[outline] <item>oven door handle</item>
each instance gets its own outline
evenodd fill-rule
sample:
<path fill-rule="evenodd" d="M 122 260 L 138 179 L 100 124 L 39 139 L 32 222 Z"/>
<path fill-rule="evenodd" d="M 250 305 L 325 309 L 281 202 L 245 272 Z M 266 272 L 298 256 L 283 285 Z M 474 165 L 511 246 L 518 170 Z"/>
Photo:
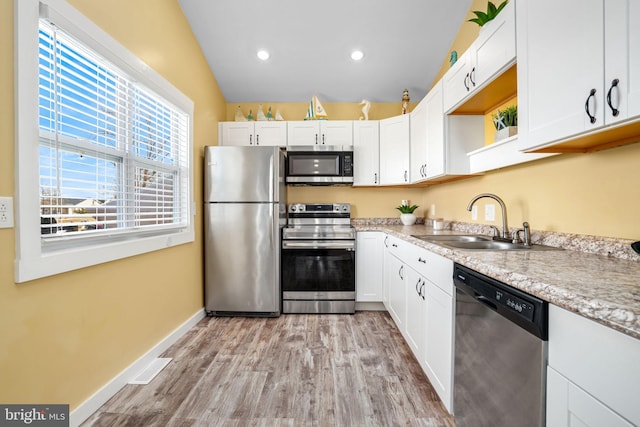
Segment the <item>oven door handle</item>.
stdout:
<path fill-rule="evenodd" d="M 312 249 L 345 249 L 349 251 L 355 251 L 355 241 L 287 241 L 282 241 L 282 249 L 293 249 L 297 250 Z"/>

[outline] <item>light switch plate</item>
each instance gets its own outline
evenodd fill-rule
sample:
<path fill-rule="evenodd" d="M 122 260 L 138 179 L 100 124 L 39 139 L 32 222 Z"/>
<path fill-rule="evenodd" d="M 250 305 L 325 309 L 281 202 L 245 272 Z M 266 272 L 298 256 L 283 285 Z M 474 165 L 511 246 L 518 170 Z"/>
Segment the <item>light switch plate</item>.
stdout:
<path fill-rule="evenodd" d="M 475 204 L 472 208 L 471 217 L 474 221 L 478 220 L 478 208 Z"/>
<path fill-rule="evenodd" d="M 489 204 L 485 205 L 485 220 L 488 221 L 494 221 L 495 219 L 495 204 Z"/>
<path fill-rule="evenodd" d="M 13 213 L 13 197 L 0 197 L 0 228 L 13 228 L 14 224 Z"/>

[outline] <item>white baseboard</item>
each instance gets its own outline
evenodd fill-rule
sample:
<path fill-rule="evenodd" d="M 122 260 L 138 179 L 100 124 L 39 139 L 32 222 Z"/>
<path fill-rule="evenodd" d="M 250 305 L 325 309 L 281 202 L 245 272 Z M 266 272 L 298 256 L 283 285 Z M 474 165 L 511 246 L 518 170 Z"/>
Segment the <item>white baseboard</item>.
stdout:
<path fill-rule="evenodd" d="M 194 326 L 205 316 L 204 308 L 200 309 L 186 321 L 129 366 L 76 408 L 70 414 L 70 426 L 78 426 L 87 419 L 123 387 L 153 360 L 165 351 Z"/>

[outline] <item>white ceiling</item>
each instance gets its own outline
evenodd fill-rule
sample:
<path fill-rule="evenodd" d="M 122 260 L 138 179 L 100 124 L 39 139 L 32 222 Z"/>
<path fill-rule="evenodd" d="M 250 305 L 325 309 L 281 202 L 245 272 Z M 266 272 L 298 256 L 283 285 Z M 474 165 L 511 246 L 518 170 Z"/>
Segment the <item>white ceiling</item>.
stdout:
<path fill-rule="evenodd" d="M 426 94 L 448 53 L 449 48 L 462 23 L 471 4 L 471 0 L 261 0 L 178 0 L 188 20 L 227 102 L 308 102 L 315 93 L 321 102 L 358 102 L 364 98 L 374 102 L 400 102 L 404 87 L 409 89 L 412 101 L 418 101 Z M 365 58 L 357 64 L 348 56 L 355 47 L 364 51 Z M 265 63 L 255 55 L 259 49 L 267 49 L 272 55 Z"/>

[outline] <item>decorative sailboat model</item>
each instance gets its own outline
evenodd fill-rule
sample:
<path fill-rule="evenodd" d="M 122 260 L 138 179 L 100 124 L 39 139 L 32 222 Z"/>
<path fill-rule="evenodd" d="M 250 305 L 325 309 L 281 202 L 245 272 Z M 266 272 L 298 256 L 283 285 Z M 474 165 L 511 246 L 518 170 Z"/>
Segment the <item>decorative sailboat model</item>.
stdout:
<path fill-rule="evenodd" d="M 327 116 L 326 112 L 323 107 L 320 103 L 316 95 L 314 95 L 311 101 L 308 109 L 307 114 L 304 120 L 327 120 Z"/>

